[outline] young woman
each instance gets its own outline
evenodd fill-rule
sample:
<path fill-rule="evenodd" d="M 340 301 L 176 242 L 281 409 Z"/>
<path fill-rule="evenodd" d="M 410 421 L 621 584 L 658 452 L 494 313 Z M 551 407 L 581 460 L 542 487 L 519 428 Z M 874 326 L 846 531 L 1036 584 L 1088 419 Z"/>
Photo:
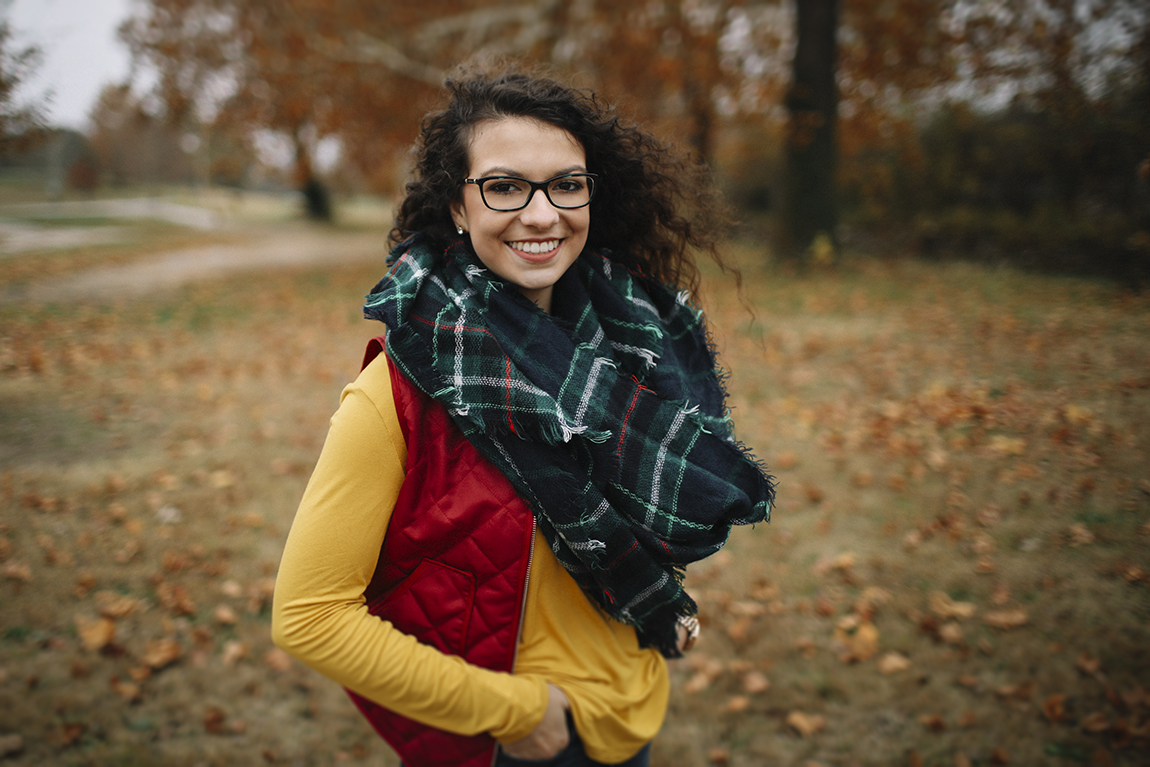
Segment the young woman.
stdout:
<path fill-rule="evenodd" d="M 698 634 L 694 603 L 681 587 L 684 567 L 721 549 L 732 525 L 765 520 L 773 497 L 773 482 L 733 439 L 712 351 L 687 289 L 696 281 L 690 247 L 714 251 L 714 198 L 699 173 L 644 132 L 624 124 L 595 96 L 542 77 L 513 73 L 464 75 L 447 83 L 449 105 L 424 121 L 415 178 L 398 213 L 388 273 L 368 297 L 364 314 L 386 324 L 386 339 L 372 341 L 360 378 L 346 388 L 286 543 L 275 594 L 272 631 L 277 644 L 348 689 L 358 706 L 408 765 L 647 765 L 650 744 L 664 718 L 669 691 L 667 666 Z"/>

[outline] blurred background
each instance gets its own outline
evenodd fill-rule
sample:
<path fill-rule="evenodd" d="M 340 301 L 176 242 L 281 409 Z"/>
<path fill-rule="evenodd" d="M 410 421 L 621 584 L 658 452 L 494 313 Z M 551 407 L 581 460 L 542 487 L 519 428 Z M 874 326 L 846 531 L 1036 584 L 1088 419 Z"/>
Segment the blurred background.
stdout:
<path fill-rule="evenodd" d="M 0 174 L 6 198 L 48 199 L 151 193 L 175 187 L 305 193 L 310 216 L 339 217 L 340 199 L 366 195 L 388 201 L 402 189 L 411 142 L 447 71 L 462 60 L 509 56 L 545 64 L 580 85 L 595 89 L 712 168 L 749 231 L 769 237 L 779 255 L 801 257 L 878 239 L 916 255 L 1006 259 L 1038 268 L 1103 272 L 1122 279 L 1143 280 L 1150 255 L 1150 73 L 1150 26 L 1145 5 L 1135 0 L 878 0 L 610 2 L 359 2 L 176 0 L 7 0 L 3 9 Z"/>
<path fill-rule="evenodd" d="M 739 219 L 722 249 L 743 280 L 704 263 L 701 300 L 725 371 L 737 434 L 779 479 L 771 524 L 735 530 L 727 547 L 686 574 L 704 629 L 697 647 L 671 666 L 671 709 L 652 750 L 654 767 L 1143 766 L 1150 764 L 1150 84 L 1150 7 L 1137 0 L 0 0 L 0 767 L 397 765 L 339 687 L 298 664 L 270 643 L 269 606 L 284 539 L 344 387 L 380 326 L 362 321 L 362 297 L 382 275 L 392 204 L 401 196 L 420 117 L 436 105 L 441 81 L 460 61 L 511 58 L 544 65 L 603 96 L 711 169 Z"/>

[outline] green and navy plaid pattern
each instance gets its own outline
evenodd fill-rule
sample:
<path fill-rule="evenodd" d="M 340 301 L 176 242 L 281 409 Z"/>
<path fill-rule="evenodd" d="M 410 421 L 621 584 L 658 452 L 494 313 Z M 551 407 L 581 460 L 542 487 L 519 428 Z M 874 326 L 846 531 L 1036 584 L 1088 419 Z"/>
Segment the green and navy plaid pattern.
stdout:
<path fill-rule="evenodd" d="M 733 437 L 722 384 L 700 314 L 680 295 L 652 283 L 605 255 L 585 251 L 555 286 L 549 315 L 484 267 L 465 240 L 438 249 L 425 236 L 415 236 L 392 251 L 389 272 L 366 299 L 365 316 L 386 323 L 388 356 L 421 390 L 444 404 L 470 442 L 501 470 L 531 508 L 555 555 L 588 595 L 612 617 L 636 627 L 641 642 L 674 657 L 677 618 L 693 614 L 697 607 L 681 586 L 684 567 L 721 549 L 732 526 L 768 520 L 774 493 L 773 480 Z"/>

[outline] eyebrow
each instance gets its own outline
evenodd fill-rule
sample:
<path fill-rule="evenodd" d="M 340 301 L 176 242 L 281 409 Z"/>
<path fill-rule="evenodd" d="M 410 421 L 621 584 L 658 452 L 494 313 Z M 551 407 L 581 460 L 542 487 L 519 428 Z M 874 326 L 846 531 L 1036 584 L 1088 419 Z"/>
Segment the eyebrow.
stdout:
<path fill-rule="evenodd" d="M 494 176 L 506 176 L 526 179 L 525 175 L 518 171 L 507 167 L 492 167 L 475 177 L 480 178 Z M 573 173 L 583 173 L 587 172 L 586 166 L 578 165 L 574 165 L 560 170 L 547 178 L 553 178 Z"/>

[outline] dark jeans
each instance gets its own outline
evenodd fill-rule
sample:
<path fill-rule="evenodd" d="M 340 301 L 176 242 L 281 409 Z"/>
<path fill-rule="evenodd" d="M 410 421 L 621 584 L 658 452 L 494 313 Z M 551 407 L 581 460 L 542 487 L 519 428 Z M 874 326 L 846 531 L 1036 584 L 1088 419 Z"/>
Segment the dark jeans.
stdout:
<path fill-rule="evenodd" d="M 585 753 L 583 745 L 569 714 L 568 723 L 570 737 L 569 746 L 550 760 L 524 760 L 515 758 L 499 752 L 496 761 L 496 767 L 608 767 L 603 763 L 590 759 Z M 635 756 L 628 760 L 610 767 L 649 767 L 650 744 L 641 749 Z"/>

